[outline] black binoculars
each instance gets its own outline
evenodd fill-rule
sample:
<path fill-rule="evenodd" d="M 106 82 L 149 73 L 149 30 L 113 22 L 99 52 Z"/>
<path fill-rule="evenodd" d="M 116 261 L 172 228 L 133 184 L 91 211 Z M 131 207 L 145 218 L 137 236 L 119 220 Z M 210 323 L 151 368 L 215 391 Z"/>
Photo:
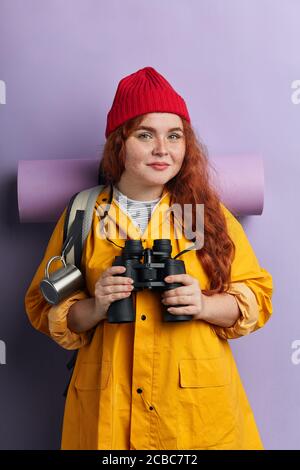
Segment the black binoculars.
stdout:
<path fill-rule="evenodd" d="M 174 289 L 184 284 L 180 283 L 168 283 L 163 280 L 167 275 L 182 274 L 186 274 L 184 261 L 171 258 L 172 247 L 170 239 L 156 239 L 153 244 L 153 248 L 143 248 L 141 240 L 126 240 L 121 256 L 116 256 L 112 266 L 124 266 L 127 270 L 120 275 L 124 277 L 129 277 L 133 279 L 133 289 L 130 296 L 126 298 L 112 302 L 108 310 L 108 323 L 126 323 L 135 321 L 135 309 L 133 303 L 133 293 L 146 288 L 156 291 L 164 291 Z M 174 315 L 168 312 L 164 305 L 163 317 L 163 321 L 168 322 L 187 321 L 192 319 L 193 315 Z M 143 257 L 143 262 L 140 261 Z"/>

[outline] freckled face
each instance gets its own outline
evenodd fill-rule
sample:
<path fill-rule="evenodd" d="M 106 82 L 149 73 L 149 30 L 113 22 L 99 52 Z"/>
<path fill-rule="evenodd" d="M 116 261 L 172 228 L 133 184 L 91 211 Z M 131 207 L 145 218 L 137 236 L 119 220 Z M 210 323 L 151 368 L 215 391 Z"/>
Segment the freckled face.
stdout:
<path fill-rule="evenodd" d="M 160 185 L 164 185 L 178 173 L 182 165 L 185 153 L 185 139 L 182 121 L 178 115 L 170 113 L 148 113 L 140 124 L 138 130 L 134 131 L 126 141 L 126 154 L 125 169 L 123 173 L 127 180 L 131 180 L 134 184 L 139 183 L 147 186 Z M 149 165 L 154 163 L 161 164 L 168 164 L 165 167 L 161 166 L 154 167 Z"/>

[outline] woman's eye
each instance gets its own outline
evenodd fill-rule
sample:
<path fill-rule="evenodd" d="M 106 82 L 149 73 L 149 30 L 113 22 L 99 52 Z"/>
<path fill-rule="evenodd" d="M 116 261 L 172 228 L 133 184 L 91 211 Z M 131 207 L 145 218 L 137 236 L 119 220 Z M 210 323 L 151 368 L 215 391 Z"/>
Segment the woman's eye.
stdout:
<path fill-rule="evenodd" d="M 138 135 L 139 139 L 141 137 L 151 137 L 151 135 L 147 133 L 143 133 Z M 175 137 L 177 138 L 175 139 L 170 139 L 173 140 L 177 140 L 181 138 L 181 136 L 177 134 L 173 134 L 168 137 L 176 136 Z"/>
<path fill-rule="evenodd" d="M 143 134 L 139 134 L 138 136 L 139 138 L 142 137 L 146 136 L 150 136 L 150 134 L 144 133 Z"/>

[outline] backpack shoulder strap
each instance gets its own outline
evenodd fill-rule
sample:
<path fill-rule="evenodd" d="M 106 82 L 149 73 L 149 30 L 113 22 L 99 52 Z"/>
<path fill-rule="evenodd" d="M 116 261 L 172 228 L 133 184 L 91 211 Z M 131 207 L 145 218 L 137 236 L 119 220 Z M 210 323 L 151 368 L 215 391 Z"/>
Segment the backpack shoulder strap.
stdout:
<path fill-rule="evenodd" d="M 70 241 L 70 247 L 65 251 L 66 255 L 66 260 L 68 263 L 76 265 L 81 270 L 81 259 L 84 243 L 90 230 L 93 218 L 93 214 L 97 198 L 104 188 L 104 185 L 99 185 L 94 187 L 84 190 L 73 195 L 68 204 L 64 225 L 64 239 L 63 244 L 64 248 Z M 74 237 L 74 243 L 72 239 L 69 238 Z"/>
<path fill-rule="evenodd" d="M 63 250 L 65 249 L 67 263 L 75 264 L 81 270 L 81 257 L 84 243 L 90 230 L 93 218 L 93 213 L 98 196 L 103 190 L 105 186 L 103 185 L 99 185 L 94 187 L 87 189 L 73 195 L 68 204 L 64 223 L 63 246 Z M 73 370 L 74 368 L 78 353 L 76 349 L 67 365 L 69 370 Z M 68 390 L 72 377 L 72 372 L 63 395 L 66 398 Z M 67 246 L 70 245 L 71 249 Z"/>

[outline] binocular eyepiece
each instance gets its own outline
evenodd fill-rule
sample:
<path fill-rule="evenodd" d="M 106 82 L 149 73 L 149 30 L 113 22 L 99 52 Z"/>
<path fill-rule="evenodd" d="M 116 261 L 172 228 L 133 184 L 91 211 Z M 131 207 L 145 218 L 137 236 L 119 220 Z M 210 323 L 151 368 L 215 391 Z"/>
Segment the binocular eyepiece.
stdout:
<path fill-rule="evenodd" d="M 148 248 L 144 249 L 141 240 L 126 240 L 121 256 L 116 256 L 112 266 L 124 266 L 127 270 L 120 275 L 124 277 L 129 277 L 133 279 L 133 289 L 130 297 L 115 301 L 111 304 L 108 310 L 108 323 L 126 323 L 135 321 L 135 309 L 133 303 L 133 294 L 143 289 L 149 289 L 160 292 L 173 289 L 180 287 L 183 283 L 165 283 L 164 278 L 169 275 L 180 274 L 186 274 L 184 261 L 171 258 L 172 248 L 170 239 L 155 239 L 152 249 Z M 163 321 L 169 322 L 184 321 L 192 320 L 193 315 L 174 315 L 168 312 L 164 305 L 163 317 Z"/>

